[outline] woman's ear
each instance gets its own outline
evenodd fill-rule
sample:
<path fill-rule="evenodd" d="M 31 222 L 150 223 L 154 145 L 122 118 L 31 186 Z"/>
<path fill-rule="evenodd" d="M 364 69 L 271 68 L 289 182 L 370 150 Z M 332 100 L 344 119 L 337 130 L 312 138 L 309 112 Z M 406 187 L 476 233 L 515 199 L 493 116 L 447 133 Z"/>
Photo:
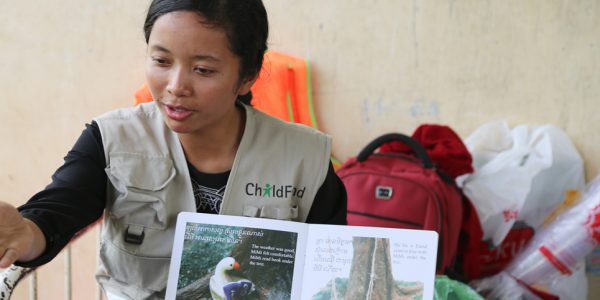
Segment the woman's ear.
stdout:
<path fill-rule="evenodd" d="M 254 77 L 246 79 L 243 80 L 238 90 L 238 95 L 244 95 L 248 94 L 251 90 L 252 85 L 254 84 L 258 76 L 254 76 Z"/>

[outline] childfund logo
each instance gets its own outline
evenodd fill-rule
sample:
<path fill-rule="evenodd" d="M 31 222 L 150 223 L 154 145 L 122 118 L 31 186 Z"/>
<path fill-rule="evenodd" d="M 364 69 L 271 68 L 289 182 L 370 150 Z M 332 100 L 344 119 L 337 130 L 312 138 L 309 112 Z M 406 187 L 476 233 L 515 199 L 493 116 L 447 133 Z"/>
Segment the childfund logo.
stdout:
<path fill-rule="evenodd" d="M 285 198 L 293 197 L 302 198 L 307 187 L 298 188 L 291 185 L 274 185 L 268 183 L 264 185 L 261 185 L 257 183 L 247 183 L 245 189 L 247 195 L 252 196 L 264 197 Z"/>

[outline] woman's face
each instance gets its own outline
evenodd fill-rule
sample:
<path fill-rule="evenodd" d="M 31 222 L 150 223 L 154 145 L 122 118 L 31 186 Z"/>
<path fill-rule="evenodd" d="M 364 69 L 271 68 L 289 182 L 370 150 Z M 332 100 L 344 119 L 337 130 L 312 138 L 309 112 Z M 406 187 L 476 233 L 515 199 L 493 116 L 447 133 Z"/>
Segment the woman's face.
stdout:
<path fill-rule="evenodd" d="M 239 83 L 240 59 L 229 48 L 229 44 L 225 31 L 220 28 L 202 23 L 202 19 L 196 13 L 184 11 L 167 13 L 157 19 L 149 36 L 146 67 L 147 82 L 153 97 L 160 109 L 168 127 L 178 133 L 199 133 L 217 129 L 221 126 L 225 126 L 239 116 L 235 107 L 235 100 L 238 94 L 246 94 L 253 83 L 249 81 Z"/>

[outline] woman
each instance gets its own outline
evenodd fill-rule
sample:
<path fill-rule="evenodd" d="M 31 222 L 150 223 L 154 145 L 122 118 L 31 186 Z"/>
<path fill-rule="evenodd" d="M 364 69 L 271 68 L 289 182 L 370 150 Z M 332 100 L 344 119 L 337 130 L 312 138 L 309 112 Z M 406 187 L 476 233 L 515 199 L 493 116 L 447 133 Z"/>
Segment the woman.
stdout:
<path fill-rule="evenodd" d="M 252 86 L 262 65 L 268 33 L 267 14 L 260 0 L 153 0 L 144 25 L 147 48 L 146 78 L 155 102 L 107 113 L 95 119 L 84 131 L 47 188 L 34 196 L 18 210 L 7 204 L 0 205 L 0 268 L 15 262 L 23 266 L 38 266 L 51 260 L 78 232 L 105 214 L 97 278 L 109 297 L 132 299 L 160 298 L 164 296 L 176 216 L 180 211 L 189 211 L 271 218 L 318 223 L 345 224 L 346 204 L 345 189 L 329 163 L 330 138 L 309 128 L 281 122 L 249 107 Z"/>

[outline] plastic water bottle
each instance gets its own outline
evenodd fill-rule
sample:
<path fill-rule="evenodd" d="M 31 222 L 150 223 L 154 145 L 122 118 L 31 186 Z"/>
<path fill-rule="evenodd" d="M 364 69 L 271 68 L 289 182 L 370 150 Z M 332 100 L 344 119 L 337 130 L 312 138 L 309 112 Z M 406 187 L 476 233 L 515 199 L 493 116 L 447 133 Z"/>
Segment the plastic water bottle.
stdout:
<path fill-rule="evenodd" d="M 578 231 L 574 230 L 570 232 L 565 231 L 564 234 L 548 239 L 541 244 L 527 255 L 522 255 L 523 259 L 518 263 L 511 264 L 511 267 L 507 270 L 511 275 L 527 284 L 532 284 L 549 281 L 558 276 L 563 275 L 568 276 L 572 274 L 580 261 L 589 253 L 594 249 L 597 244 L 586 231 L 579 227 Z"/>
<path fill-rule="evenodd" d="M 567 276 L 571 275 L 584 259 L 600 242 L 600 181 L 596 180 L 589 188 L 581 202 L 566 212 L 547 227 L 538 232 L 534 238 L 522 253 L 516 257 L 507 269 L 509 274 L 527 284 L 550 282 L 555 278 L 562 275 Z"/>

